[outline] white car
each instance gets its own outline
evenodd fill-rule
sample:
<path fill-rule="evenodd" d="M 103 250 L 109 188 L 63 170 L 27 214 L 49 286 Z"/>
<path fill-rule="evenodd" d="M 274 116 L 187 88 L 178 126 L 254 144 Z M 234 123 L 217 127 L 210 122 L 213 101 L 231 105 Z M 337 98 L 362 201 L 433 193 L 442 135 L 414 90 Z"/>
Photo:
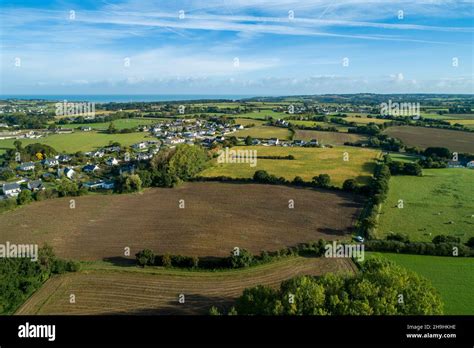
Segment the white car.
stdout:
<path fill-rule="evenodd" d="M 363 237 L 359 236 L 355 236 L 354 239 L 355 240 L 358 242 L 363 243 L 365 239 Z"/>

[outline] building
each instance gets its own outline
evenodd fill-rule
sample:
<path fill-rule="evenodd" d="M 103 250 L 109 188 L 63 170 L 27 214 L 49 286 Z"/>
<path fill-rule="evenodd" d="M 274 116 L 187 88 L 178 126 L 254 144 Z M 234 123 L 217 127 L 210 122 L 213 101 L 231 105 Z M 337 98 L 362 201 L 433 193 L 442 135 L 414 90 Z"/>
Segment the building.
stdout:
<path fill-rule="evenodd" d="M 44 166 L 51 167 L 59 165 L 59 160 L 54 158 L 48 158 L 44 160 L 43 159 L 42 163 Z"/>
<path fill-rule="evenodd" d="M 35 191 L 44 190 L 45 188 L 41 180 L 32 180 L 34 181 L 29 181 L 27 185 L 28 189 L 32 190 L 30 191 Z"/>
<path fill-rule="evenodd" d="M 67 168 L 64 168 L 63 172 L 66 177 L 70 179 L 72 179 L 75 174 L 75 171 L 73 169 L 69 168 L 65 167 Z"/>
<path fill-rule="evenodd" d="M 467 163 L 466 166 L 468 168 L 474 169 L 474 161 L 471 161 Z"/>
<path fill-rule="evenodd" d="M 84 126 L 80 127 L 80 130 L 83 131 L 91 131 L 92 129 L 92 127 L 88 126 Z"/>
<path fill-rule="evenodd" d="M 112 166 L 118 165 L 119 161 L 115 158 L 114 157 L 107 159 L 106 162 L 107 165 Z"/>
<path fill-rule="evenodd" d="M 98 165 L 94 164 L 88 164 L 82 168 L 82 172 L 83 171 L 87 173 L 92 173 L 100 169 L 100 167 Z"/>
<path fill-rule="evenodd" d="M 24 171 L 30 171 L 35 169 L 35 163 L 33 162 L 23 162 L 18 168 L 19 170 Z"/>
<path fill-rule="evenodd" d="M 16 183 L 5 183 L 7 184 L 3 184 L 2 189 L 5 196 L 9 198 L 18 196 L 21 190 L 20 185 Z"/>

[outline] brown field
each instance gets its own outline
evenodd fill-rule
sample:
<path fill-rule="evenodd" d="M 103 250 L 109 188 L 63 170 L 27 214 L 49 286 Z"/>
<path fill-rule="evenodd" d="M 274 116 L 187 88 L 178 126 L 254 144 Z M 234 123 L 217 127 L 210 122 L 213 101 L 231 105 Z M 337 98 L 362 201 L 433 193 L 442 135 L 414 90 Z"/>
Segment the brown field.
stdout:
<path fill-rule="evenodd" d="M 228 308 L 245 288 L 260 285 L 278 286 L 284 280 L 300 275 L 320 275 L 330 272 L 352 273 L 356 270 L 350 259 L 336 259 L 292 257 L 248 269 L 212 272 L 189 271 L 155 268 L 140 269 L 133 267 L 118 272 L 119 267 L 83 271 L 54 277 L 47 281 L 44 286 L 22 305 L 16 314 L 27 315 L 64 315 L 139 314 L 207 314 L 210 307 Z M 178 294 L 185 294 L 185 304 L 178 303 Z M 76 304 L 69 303 L 70 294 L 75 294 Z"/>
<path fill-rule="evenodd" d="M 431 128 L 403 126 L 397 126 L 395 127 L 390 127 L 384 132 L 390 136 L 401 139 L 407 146 L 415 146 L 421 148 L 441 146 L 439 147 L 446 147 L 452 151 L 474 153 L 474 133 L 468 132 Z"/>
<path fill-rule="evenodd" d="M 130 248 L 132 257 L 138 251 L 148 247 L 158 253 L 166 253 L 202 256 L 227 256 L 234 247 L 245 248 L 255 253 L 265 250 L 275 250 L 288 246 L 319 239 L 340 239 L 346 236 L 359 212 L 361 204 L 354 201 L 354 196 L 344 193 L 278 186 L 251 184 L 188 183 L 174 189 L 156 188 L 147 190 L 142 194 L 112 195 L 89 195 L 75 198 L 75 210 L 69 207 L 70 198 L 53 199 L 48 201 L 35 202 L 26 206 L 0 215 L 0 242 L 50 244 L 60 257 L 82 260 L 99 260 L 123 256 L 125 246 Z M 294 200 L 295 208 L 290 210 L 287 205 L 290 199 Z M 179 209 L 178 205 L 181 198 L 185 203 L 185 209 Z"/>
<path fill-rule="evenodd" d="M 345 142 L 356 142 L 367 138 L 358 134 L 354 134 L 338 132 L 312 131 L 314 130 L 296 130 L 295 139 L 300 140 L 310 141 L 312 139 L 317 139 L 321 144 L 340 145 L 344 145 Z"/>

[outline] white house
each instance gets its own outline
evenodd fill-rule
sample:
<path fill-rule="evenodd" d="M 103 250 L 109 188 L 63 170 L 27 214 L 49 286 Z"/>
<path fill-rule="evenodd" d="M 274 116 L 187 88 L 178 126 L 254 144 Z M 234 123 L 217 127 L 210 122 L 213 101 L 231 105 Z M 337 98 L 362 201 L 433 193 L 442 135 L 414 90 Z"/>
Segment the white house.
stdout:
<path fill-rule="evenodd" d="M 474 169 L 474 161 L 471 161 L 467 163 L 466 166 L 468 168 Z"/>
<path fill-rule="evenodd" d="M 19 167 L 19 170 L 26 171 L 34 170 L 35 166 L 35 163 L 33 162 L 24 162 L 26 163 L 22 163 Z"/>
<path fill-rule="evenodd" d="M 4 195 L 10 198 L 11 197 L 16 197 L 20 193 L 21 189 L 19 184 L 15 183 L 5 183 L 7 184 L 3 184 L 2 188 Z"/>
<path fill-rule="evenodd" d="M 131 147 L 136 150 L 140 150 L 148 148 L 147 147 L 147 143 L 145 142 L 141 142 L 139 143 L 133 144 Z"/>
<path fill-rule="evenodd" d="M 106 160 L 106 164 L 110 166 L 118 165 L 119 161 L 116 158 L 112 157 L 114 158 L 110 158 Z"/>
<path fill-rule="evenodd" d="M 43 161 L 43 165 L 50 167 L 52 167 L 58 165 L 59 163 L 58 159 L 52 158 L 48 158 L 44 160 Z"/>
<path fill-rule="evenodd" d="M 272 138 L 268 140 L 268 144 L 271 145 L 278 145 L 279 143 L 279 139 L 277 138 Z"/>
<path fill-rule="evenodd" d="M 75 174 L 75 171 L 73 169 L 69 168 L 64 168 L 63 172 L 66 177 L 70 179 L 72 179 Z"/>
<path fill-rule="evenodd" d="M 100 167 L 98 165 L 94 164 L 89 164 L 85 166 L 81 169 L 85 172 L 92 173 L 100 169 Z"/>

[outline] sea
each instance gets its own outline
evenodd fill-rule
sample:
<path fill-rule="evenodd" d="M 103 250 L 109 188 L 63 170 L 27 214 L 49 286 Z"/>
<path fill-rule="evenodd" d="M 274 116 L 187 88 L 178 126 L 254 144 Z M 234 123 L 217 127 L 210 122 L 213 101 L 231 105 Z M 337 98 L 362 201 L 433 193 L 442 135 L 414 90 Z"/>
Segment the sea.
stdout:
<path fill-rule="evenodd" d="M 143 95 L 136 94 L 138 95 L 129 94 L 131 95 L 0 95 L 0 100 L 12 99 L 25 100 L 39 100 L 56 101 L 79 102 L 107 103 L 114 102 L 120 103 L 129 102 L 151 102 L 182 101 L 205 100 L 239 100 L 254 97 L 253 95 L 194 95 L 190 94 L 176 95 L 149 95 L 141 94 Z"/>

